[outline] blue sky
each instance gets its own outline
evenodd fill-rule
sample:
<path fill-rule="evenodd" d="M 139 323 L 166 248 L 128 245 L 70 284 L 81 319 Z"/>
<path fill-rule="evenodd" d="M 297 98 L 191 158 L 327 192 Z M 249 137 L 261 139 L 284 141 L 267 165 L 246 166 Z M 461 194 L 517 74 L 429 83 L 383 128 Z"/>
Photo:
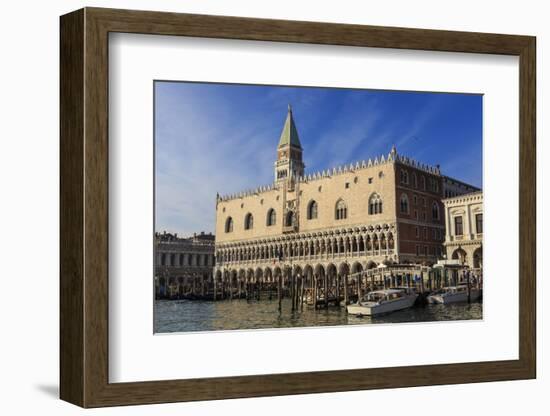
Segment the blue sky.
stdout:
<path fill-rule="evenodd" d="M 202 231 L 215 232 L 215 198 L 217 192 L 224 195 L 272 183 L 276 148 L 290 102 L 304 153 L 306 171 L 311 173 L 343 164 L 387 154 L 395 143 L 398 152 L 430 165 L 440 164 L 443 174 L 482 187 L 482 99 L 479 95 L 317 88 L 172 82 L 156 81 L 155 89 L 156 230 L 175 232 L 183 236 Z"/>

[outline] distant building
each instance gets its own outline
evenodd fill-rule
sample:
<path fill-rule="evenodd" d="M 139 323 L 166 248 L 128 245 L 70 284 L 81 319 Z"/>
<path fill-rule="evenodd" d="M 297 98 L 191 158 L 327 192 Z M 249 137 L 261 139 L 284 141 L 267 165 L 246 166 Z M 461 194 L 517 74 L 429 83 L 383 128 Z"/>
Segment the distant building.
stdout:
<path fill-rule="evenodd" d="M 182 296 L 188 292 L 200 293 L 212 276 L 212 271 L 215 264 L 214 252 L 215 242 L 215 235 L 202 233 L 185 238 L 181 238 L 174 234 L 164 232 L 155 234 L 155 293 L 157 298 L 166 297 L 170 298 Z"/>
<path fill-rule="evenodd" d="M 458 180 L 447 176 L 442 176 L 443 180 L 443 194 L 444 198 L 450 198 L 461 195 L 481 191 L 481 189 Z"/>
<path fill-rule="evenodd" d="M 445 207 L 446 234 L 445 243 L 444 243 L 448 259 L 453 260 L 458 260 L 459 264 L 467 265 L 472 268 L 482 268 L 483 232 L 483 192 L 476 192 L 442 200 Z"/>
<path fill-rule="evenodd" d="M 344 275 L 376 267 L 382 263 L 413 263 L 432 264 L 441 258 L 445 233 L 443 198 L 445 187 L 457 187 L 462 183 L 442 175 L 438 166 L 428 166 L 398 153 L 394 145 L 389 154 L 316 173 L 306 174 L 302 148 L 290 105 L 276 151 L 277 157 L 274 166 L 274 182 L 267 186 L 229 196 L 218 196 L 216 210 L 216 279 L 224 279 L 230 272 L 231 280 L 252 277 L 269 279 L 281 272 L 280 261 L 290 262 L 297 271 L 306 275 Z M 466 189 L 478 189 L 467 185 Z"/>

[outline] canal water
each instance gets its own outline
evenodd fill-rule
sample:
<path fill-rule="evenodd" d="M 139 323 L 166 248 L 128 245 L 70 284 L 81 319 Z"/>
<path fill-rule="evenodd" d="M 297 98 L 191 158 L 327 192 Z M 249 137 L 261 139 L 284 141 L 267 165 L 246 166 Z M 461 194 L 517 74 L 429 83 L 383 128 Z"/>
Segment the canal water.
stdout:
<path fill-rule="evenodd" d="M 282 312 L 278 313 L 278 300 L 248 301 L 244 299 L 223 301 L 159 300 L 155 301 L 154 312 L 154 333 L 209 331 L 222 330 L 273 328 L 306 327 L 364 324 L 419 322 L 459 320 L 477 320 L 482 319 L 482 302 L 419 306 L 376 317 L 362 317 L 348 316 L 344 308 L 329 307 L 328 309 L 315 309 L 304 305 L 303 312 L 297 311 L 292 313 L 290 299 L 283 299 Z"/>

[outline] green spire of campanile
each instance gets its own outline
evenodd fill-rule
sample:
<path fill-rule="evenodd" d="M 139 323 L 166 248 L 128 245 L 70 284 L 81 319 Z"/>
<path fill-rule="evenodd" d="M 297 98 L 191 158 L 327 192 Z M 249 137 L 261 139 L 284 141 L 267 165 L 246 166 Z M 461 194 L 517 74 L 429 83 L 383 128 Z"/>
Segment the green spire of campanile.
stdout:
<path fill-rule="evenodd" d="M 289 103 L 287 117 L 282 131 L 277 149 L 277 159 L 275 163 L 275 182 L 279 183 L 287 181 L 293 182 L 296 178 L 303 178 L 305 166 L 302 157 L 302 149 L 293 117 L 291 106 Z"/>
<path fill-rule="evenodd" d="M 298 134 L 293 117 L 292 110 L 289 103 L 287 117 L 279 140 L 278 148 L 290 145 L 294 146 L 298 148 L 302 149 Z"/>

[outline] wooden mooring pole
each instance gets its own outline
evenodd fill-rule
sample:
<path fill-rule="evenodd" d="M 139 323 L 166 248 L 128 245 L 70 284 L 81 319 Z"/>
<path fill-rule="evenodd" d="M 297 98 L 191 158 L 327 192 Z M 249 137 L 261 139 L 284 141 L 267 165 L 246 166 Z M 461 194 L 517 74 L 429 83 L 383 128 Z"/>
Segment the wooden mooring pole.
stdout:
<path fill-rule="evenodd" d="M 304 295 L 305 291 L 304 287 L 305 285 L 305 281 L 304 276 L 301 276 L 300 279 L 300 307 L 301 311 L 303 311 L 304 305 Z"/>
<path fill-rule="evenodd" d="M 468 303 L 471 303 L 471 288 L 470 277 L 469 272 L 466 273 L 467 287 L 468 297 L 467 299 Z"/>
<path fill-rule="evenodd" d="M 324 275 L 324 302 L 325 308 L 328 308 L 328 275 L 326 272 Z"/>
<path fill-rule="evenodd" d="M 315 309 L 317 308 L 318 294 L 318 278 L 316 273 L 313 277 L 312 281 L 313 295 L 313 305 Z"/>
<path fill-rule="evenodd" d="M 344 304 L 347 306 L 349 303 L 348 290 L 348 275 L 346 274 L 344 274 Z"/>
<path fill-rule="evenodd" d="M 297 275 L 295 278 L 295 310 L 298 310 L 299 308 L 300 290 L 300 277 Z"/>
<path fill-rule="evenodd" d="M 341 274 L 337 273 L 336 278 L 336 288 L 335 292 L 336 296 L 336 305 L 339 306 L 340 306 L 340 275 Z"/>
<path fill-rule="evenodd" d="M 291 311 L 294 312 L 295 310 L 295 285 L 295 277 L 291 269 L 290 274 L 290 287 L 291 307 Z"/>
<path fill-rule="evenodd" d="M 277 287 L 278 303 L 278 309 L 280 313 L 282 310 L 282 274 L 279 274 L 278 277 Z"/>

